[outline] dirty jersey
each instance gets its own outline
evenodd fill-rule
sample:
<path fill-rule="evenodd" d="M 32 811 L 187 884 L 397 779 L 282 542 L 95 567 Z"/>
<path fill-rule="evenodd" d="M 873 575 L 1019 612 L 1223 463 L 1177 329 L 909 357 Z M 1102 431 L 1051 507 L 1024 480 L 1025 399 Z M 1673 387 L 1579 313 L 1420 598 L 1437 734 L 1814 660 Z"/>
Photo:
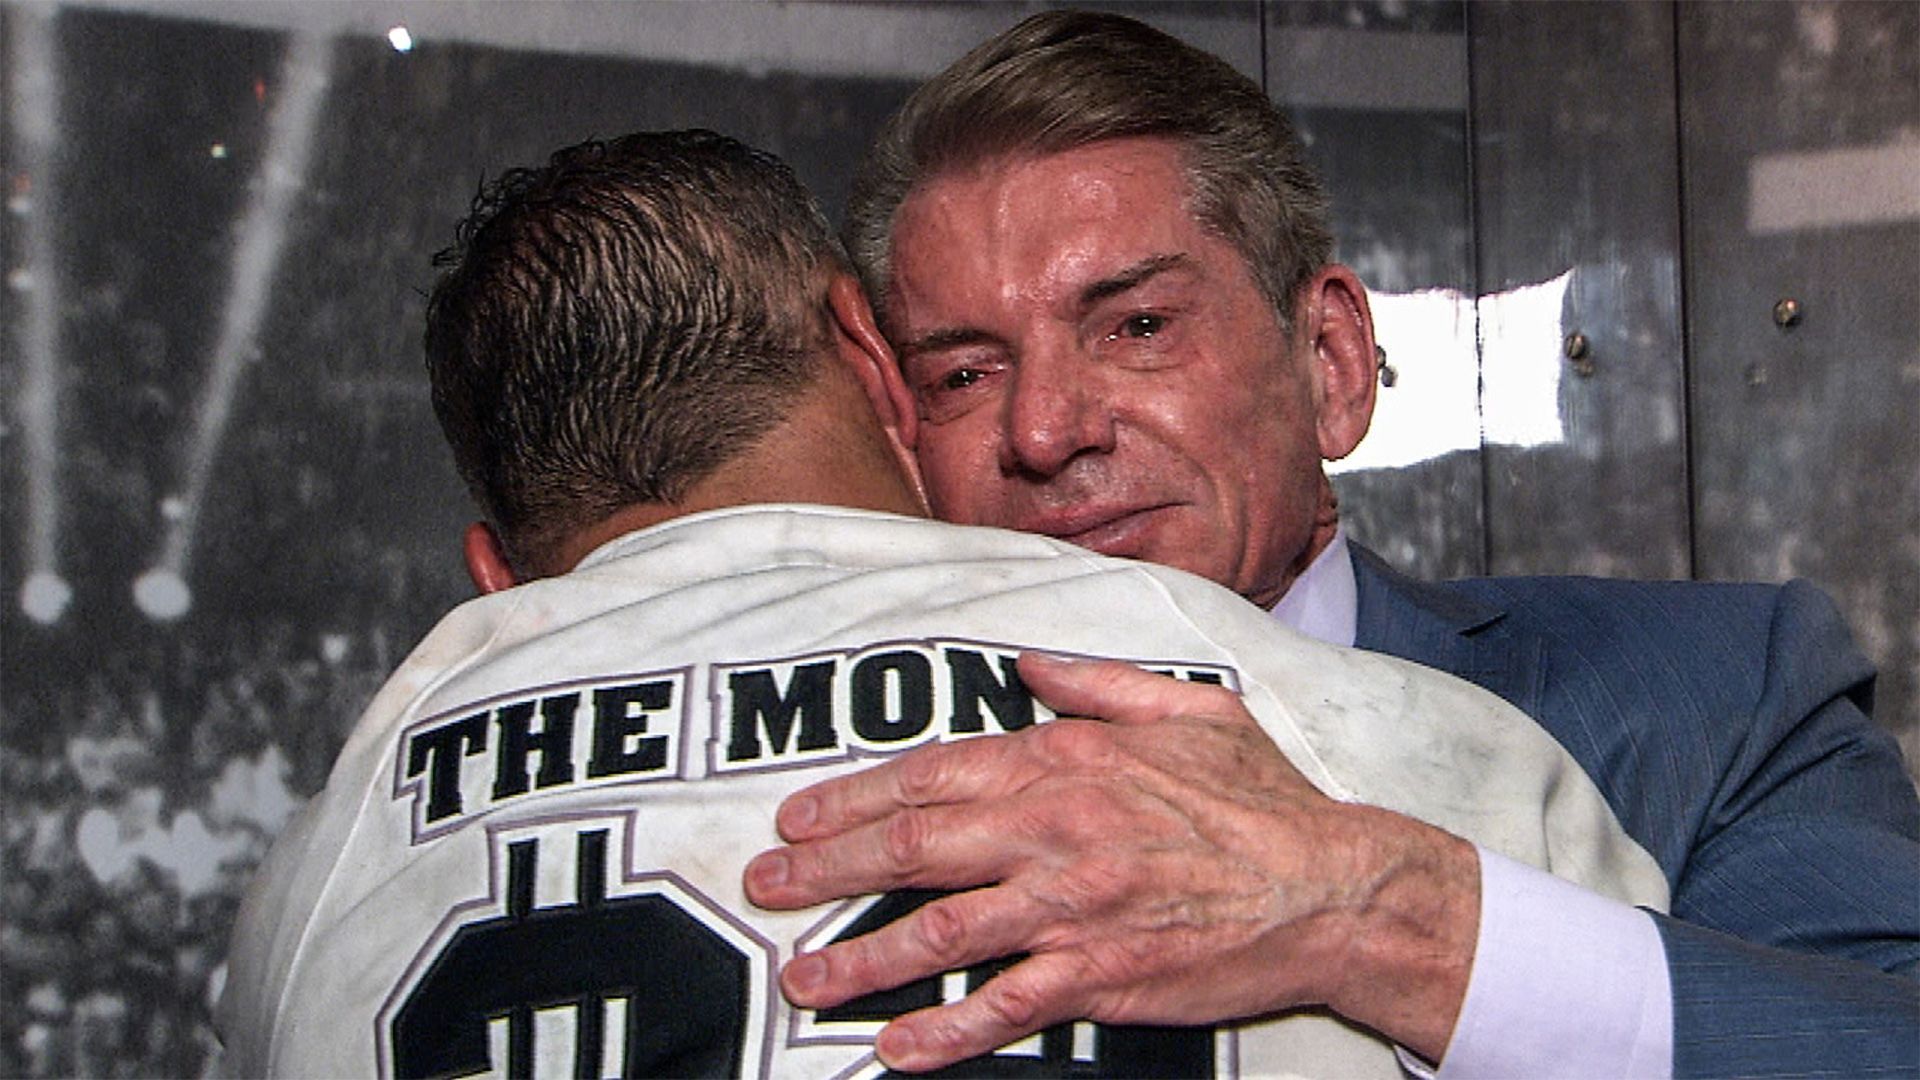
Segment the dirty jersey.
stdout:
<path fill-rule="evenodd" d="M 1175 570 L 1101 557 L 1045 538 L 846 510 L 791 506 L 742 508 L 682 518 L 613 540 L 570 573 L 473 600 L 447 615 L 392 676 L 353 731 L 326 786 L 281 838 L 251 889 L 235 936 L 221 1015 L 229 1070 L 239 1075 L 552 1075 L 839 1077 L 880 1074 L 870 1041 L 887 1018 L 964 995 L 993 969 L 956 971 L 823 1011 L 792 1008 L 777 992 L 778 968 L 798 952 L 881 926 L 930 898 L 908 891 L 787 913 L 758 910 L 742 894 L 744 863 L 776 842 L 773 811 L 789 792 L 931 742 L 997 736 L 1052 719 L 1016 679 L 1013 659 L 1022 648 L 1130 660 L 1177 677 L 1237 689 L 1269 735 L 1311 782 L 1331 796 L 1400 810 L 1625 901 L 1663 907 L 1666 884 L 1650 858 L 1625 836 L 1583 772 L 1533 721 L 1467 683 L 1396 660 L 1307 640 L 1225 590 Z M 1208 1029 L 1066 1024 L 956 1068 L 957 1074 L 1005 1076 L 1400 1076 L 1391 1047 L 1326 1015 L 1307 1012 Z"/>

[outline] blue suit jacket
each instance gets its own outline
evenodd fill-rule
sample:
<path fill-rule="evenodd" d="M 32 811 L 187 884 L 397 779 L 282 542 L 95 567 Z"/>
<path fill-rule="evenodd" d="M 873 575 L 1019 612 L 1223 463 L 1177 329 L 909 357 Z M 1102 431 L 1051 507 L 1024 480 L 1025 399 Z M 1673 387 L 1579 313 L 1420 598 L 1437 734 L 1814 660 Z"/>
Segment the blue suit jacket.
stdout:
<path fill-rule="evenodd" d="M 1505 578 L 1427 584 L 1405 577 L 1355 545 L 1359 645 L 1449 671 L 1497 693 L 1539 721 L 1591 775 L 1627 830 L 1658 860 L 1672 887 L 1672 916 L 1656 916 L 1673 975 L 1676 1076 L 1920 1075 L 1920 806 L 1895 743 L 1869 720 L 1873 674 L 1830 600 L 1815 587 L 1631 582 L 1573 578 Z"/>

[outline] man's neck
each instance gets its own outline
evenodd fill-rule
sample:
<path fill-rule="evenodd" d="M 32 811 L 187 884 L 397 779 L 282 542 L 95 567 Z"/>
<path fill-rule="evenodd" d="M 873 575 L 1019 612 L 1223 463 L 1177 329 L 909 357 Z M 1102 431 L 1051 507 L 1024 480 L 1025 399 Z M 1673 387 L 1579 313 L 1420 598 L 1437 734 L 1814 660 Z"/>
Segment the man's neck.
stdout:
<path fill-rule="evenodd" d="M 694 512 L 765 503 L 806 503 L 872 510 L 925 518 L 928 512 L 903 464 L 858 388 L 843 379 L 825 378 L 799 397 L 781 422 L 690 487 L 685 496 L 672 502 L 633 503 L 568 537 L 556 551 L 560 565 L 570 568 L 594 549 L 619 536 Z"/>

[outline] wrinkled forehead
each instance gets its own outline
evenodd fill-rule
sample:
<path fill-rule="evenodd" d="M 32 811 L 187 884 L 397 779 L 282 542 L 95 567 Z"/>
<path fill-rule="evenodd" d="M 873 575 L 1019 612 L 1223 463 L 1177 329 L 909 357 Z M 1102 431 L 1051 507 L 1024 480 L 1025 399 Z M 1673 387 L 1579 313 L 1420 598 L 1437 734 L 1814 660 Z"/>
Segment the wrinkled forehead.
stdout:
<path fill-rule="evenodd" d="M 887 238 L 885 277 L 876 283 L 886 294 L 893 291 L 903 263 L 917 261 L 930 254 L 951 255 L 986 244 L 1001 220 L 1026 220 L 1048 235 L 1061 236 L 1068 220 L 1083 220 L 1118 235 L 1176 223 L 1219 235 L 1197 212 L 1191 163 L 1184 144 L 1175 138 L 1151 136 L 1101 139 L 1042 149 L 1025 145 L 948 161 L 919 175 L 893 210 Z M 938 245 L 942 251 L 928 252 L 929 245 Z"/>
<path fill-rule="evenodd" d="M 893 229 L 897 238 L 900 209 L 925 191 L 951 181 L 977 179 L 993 173 L 1006 173 L 1021 167 L 1072 158 L 1082 158 L 1124 148 L 1152 148 L 1177 164 L 1177 179 L 1169 185 L 1168 198 L 1188 205 L 1196 185 L 1195 158 L 1189 140 L 1173 135 L 1151 134 L 1131 134 L 1093 138 L 1063 139 L 1051 141 L 1025 140 L 1009 143 L 994 141 L 957 149 L 925 163 L 895 209 Z"/>

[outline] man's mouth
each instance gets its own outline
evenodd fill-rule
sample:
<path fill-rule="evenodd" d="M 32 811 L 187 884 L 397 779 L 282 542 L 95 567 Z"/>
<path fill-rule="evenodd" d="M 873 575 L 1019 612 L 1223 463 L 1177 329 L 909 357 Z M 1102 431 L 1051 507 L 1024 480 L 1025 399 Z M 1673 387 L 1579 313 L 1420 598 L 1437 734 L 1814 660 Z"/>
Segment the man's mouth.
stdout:
<path fill-rule="evenodd" d="M 1041 533 L 1102 554 L 1128 557 L 1137 556 L 1153 532 L 1160 512 L 1169 508 L 1165 503 L 1145 506 L 1113 507 L 1081 507 L 1066 511 L 1041 515 L 1018 526 L 1024 531 Z"/>

